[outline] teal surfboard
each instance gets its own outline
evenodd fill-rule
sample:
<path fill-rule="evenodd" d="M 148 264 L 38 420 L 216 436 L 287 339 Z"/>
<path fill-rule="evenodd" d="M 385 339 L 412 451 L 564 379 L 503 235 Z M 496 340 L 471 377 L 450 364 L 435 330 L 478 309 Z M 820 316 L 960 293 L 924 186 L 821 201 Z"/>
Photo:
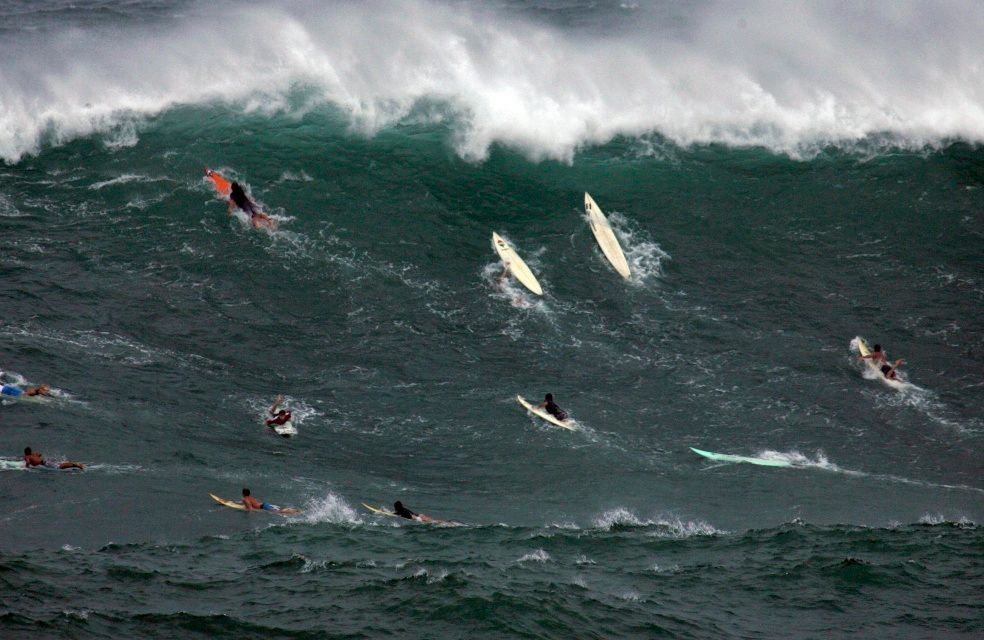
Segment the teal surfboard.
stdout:
<path fill-rule="evenodd" d="M 788 461 L 748 457 L 710 452 L 690 447 L 693 452 L 703 457 L 720 462 L 745 463 L 763 466 L 778 467 L 788 467 L 793 466 Z"/>

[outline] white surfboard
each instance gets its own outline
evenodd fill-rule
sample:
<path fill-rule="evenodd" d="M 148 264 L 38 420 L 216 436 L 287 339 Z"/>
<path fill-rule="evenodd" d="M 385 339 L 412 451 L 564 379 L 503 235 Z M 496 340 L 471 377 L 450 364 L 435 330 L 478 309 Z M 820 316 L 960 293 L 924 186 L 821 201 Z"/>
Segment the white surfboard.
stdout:
<path fill-rule="evenodd" d="M 525 408 L 529 412 L 547 422 L 556 426 L 573 431 L 575 428 L 570 422 L 570 420 L 564 421 L 559 420 L 554 416 L 531 404 L 520 395 L 517 395 L 516 398 L 519 404 Z"/>
<path fill-rule="evenodd" d="M 288 438 L 297 435 L 298 431 L 291 421 L 288 421 L 281 425 L 272 425 L 271 427 L 274 431 L 274 432 L 283 437 Z"/>
<path fill-rule="evenodd" d="M 618 273 L 625 279 L 630 279 L 631 273 L 627 261 L 614 233 L 607 219 L 590 194 L 585 191 L 584 205 L 591 229 L 603 253 Z"/>
<path fill-rule="evenodd" d="M 515 278 L 528 289 L 536 295 L 542 295 L 543 291 L 535 276 L 523 260 L 518 255 L 509 243 L 495 232 L 492 232 L 492 239 L 494 247 L 500 258 Z"/>

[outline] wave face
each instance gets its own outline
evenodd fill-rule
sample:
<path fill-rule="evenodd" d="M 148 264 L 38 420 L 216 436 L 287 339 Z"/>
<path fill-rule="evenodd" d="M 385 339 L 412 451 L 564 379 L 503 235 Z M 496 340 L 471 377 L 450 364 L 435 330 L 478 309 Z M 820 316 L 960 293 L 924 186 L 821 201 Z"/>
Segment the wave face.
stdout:
<path fill-rule="evenodd" d="M 578 149 L 623 137 L 657 135 L 677 145 L 716 144 L 763 147 L 795 157 L 809 156 L 828 146 L 922 149 L 957 140 L 978 144 L 984 140 L 984 68 L 978 26 L 984 23 L 984 4 L 971 1 L 882 3 L 868 6 L 829 2 L 800 3 L 708 2 L 687 6 L 674 3 L 504 3 L 491 7 L 479 2 L 449 3 L 401 0 L 390 2 L 319 2 L 174 4 L 138 3 L 123 6 L 105 20 L 106 2 L 87 10 L 55 2 L 53 10 L 32 12 L 15 3 L 0 10 L 6 25 L 0 45 L 0 155 L 9 164 L 48 145 L 133 124 L 179 106 L 220 103 L 250 112 L 300 114 L 321 107 L 343 112 L 353 130 L 368 135 L 404 122 L 442 122 L 452 130 L 455 151 L 468 160 L 483 160 L 494 143 L 509 146 L 531 158 L 570 161 Z"/>

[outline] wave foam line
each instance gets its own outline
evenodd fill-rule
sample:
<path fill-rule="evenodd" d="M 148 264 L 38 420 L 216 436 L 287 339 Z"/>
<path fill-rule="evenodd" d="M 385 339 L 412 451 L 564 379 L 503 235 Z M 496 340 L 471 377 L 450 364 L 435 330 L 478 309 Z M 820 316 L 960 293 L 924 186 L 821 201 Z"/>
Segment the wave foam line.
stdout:
<path fill-rule="evenodd" d="M 766 459 L 787 461 L 793 468 L 811 468 L 858 477 L 867 477 L 890 482 L 933 488 L 970 491 L 984 494 L 984 489 L 968 485 L 955 485 L 908 479 L 903 477 L 890 474 L 878 474 L 843 468 L 829 461 L 822 452 L 818 452 L 813 460 L 796 451 L 786 452 L 781 452 L 770 450 L 764 450 L 757 453 L 755 457 Z"/>
<path fill-rule="evenodd" d="M 921 149 L 957 140 L 984 143 L 984 66 L 980 62 L 979 24 L 984 24 L 984 4 L 973 0 L 846 4 L 832 0 L 803 3 L 746 2 L 738 12 L 730 2 L 622 7 L 592 14 L 597 27 L 562 29 L 477 2 L 467 4 L 420 0 L 325 3 L 300 0 L 271 7 L 217 2 L 191 7 L 184 16 L 152 24 L 27 31 L 5 35 L 0 47 L 0 158 L 12 163 L 44 146 L 107 131 L 109 148 L 135 144 L 139 128 L 132 123 L 178 105 L 222 104 L 253 112 L 301 111 L 329 104 L 349 115 L 353 128 L 368 135 L 408 117 L 421 106 L 429 120 L 452 124 L 456 151 L 466 159 L 482 160 L 495 142 L 519 149 L 533 159 L 571 160 L 578 148 L 607 142 L 617 135 L 641 136 L 654 132 L 681 146 L 712 143 L 764 147 L 796 157 L 808 156 L 829 145 L 869 144 Z"/>

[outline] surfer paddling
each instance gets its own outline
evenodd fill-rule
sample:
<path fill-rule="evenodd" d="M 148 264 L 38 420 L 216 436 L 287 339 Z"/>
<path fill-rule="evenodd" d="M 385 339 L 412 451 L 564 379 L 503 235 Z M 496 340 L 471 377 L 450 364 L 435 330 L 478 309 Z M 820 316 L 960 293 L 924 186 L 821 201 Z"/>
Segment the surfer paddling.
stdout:
<path fill-rule="evenodd" d="M 880 364 L 887 365 L 887 360 L 880 344 L 874 344 L 873 351 L 866 355 L 859 356 L 860 360 L 870 359 L 873 365 L 877 366 Z"/>
<path fill-rule="evenodd" d="M 83 470 L 84 466 L 79 463 L 66 461 L 66 462 L 57 463 L 44 460 L 41 453 L 32 451 L 31 447 L 26 447 L 24 450 L 23 460 L 27 468 L 38 467 L 43 467 L 62 470 L 71 469 L 76 469 Z"/>
<path fill-rule="evenodd" d="M 250 488 L 242 488 L 242 495 L 243 497 L 242 502 L 246 511 L 261 510 L 273 512 L 282 515 L 295 515 L 301 513 L 300 510 L 292 508 L 284 508 L 265 502 L 261 502 L 251 496 Z"/>
<path fill-rule="evenodd" d="M 234 181 L 231 183 L 217 173 L 205 167 L 205 175 L 213 184 L 218 193 L 228 199 L 228 212 L 231 216 L 235 207 L 250 215 L 250 224 L 257 229 L 263 228 L 271 230 L 277 230 L 277 224 L 270 216 L 262 212 L 254 202 L 248 197 L 240 184 Z"/>
<path fill-rule="evenodd" d="M 568 416 L 554 401 L 552 393 L 547 393 L 544 400 L 537 408 L 542 409 L 562 422 L 566 422 L 568 420 Z"/>
<path fill-rule="evenodd" d="M 887 363 L 881 366 L 880 370 L 886 379 L 891 380 L 900 380 L 897 375 L 897 370 L 900 365 L 904 363 L 904 359 L 898 359 L 890 367 Z"/>
<path fill-rule="evenodd" d="M 446 523 L 446 521 L 435 519 L 423 514 L 414 512 L 405 507 L 399 500 L 394 503 L 394 514 L 405 519 L 414 520 L 423 523 Z"/>
<path fill-rule="evenodd" d="M 0 383 L 0 396 L 17 397 L 50 396 L 50 387 L 47 385 L 41 385 L 37 387 L 29 387 L 25 389 L 21 389 L 15 386 Z"/>
<path fill-rule="evenodd" d="M 282 408 L 278 409 L 279 405 L 283 402 L 284 397 L 281 393 L 276 399 L 273 405 L 270 407 L 269 412 L 270 418 L 265 421 L 266 426 L 272 428 L 278 426 L 282 426 L 291 421 L 292 415 L 290 411 Z"/>

